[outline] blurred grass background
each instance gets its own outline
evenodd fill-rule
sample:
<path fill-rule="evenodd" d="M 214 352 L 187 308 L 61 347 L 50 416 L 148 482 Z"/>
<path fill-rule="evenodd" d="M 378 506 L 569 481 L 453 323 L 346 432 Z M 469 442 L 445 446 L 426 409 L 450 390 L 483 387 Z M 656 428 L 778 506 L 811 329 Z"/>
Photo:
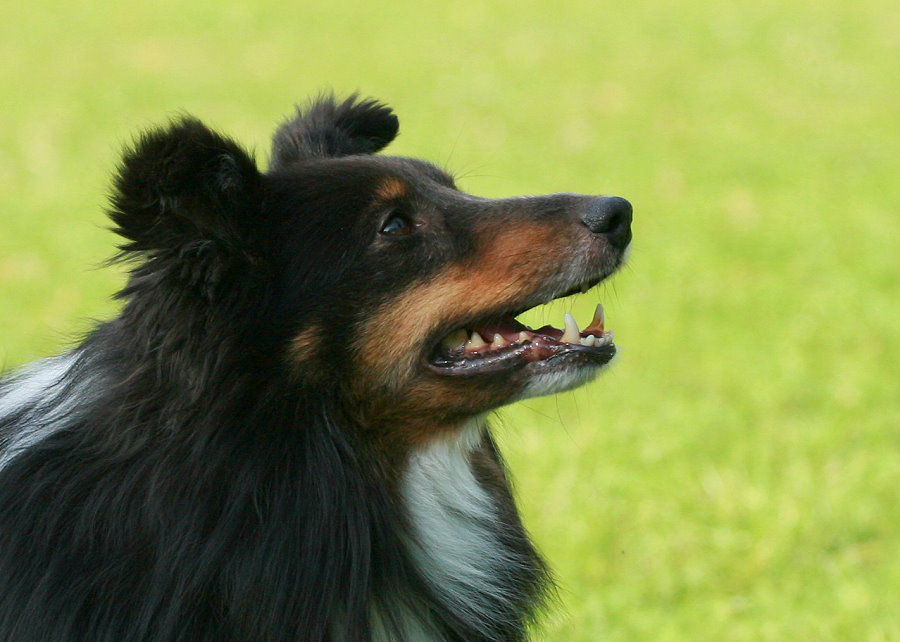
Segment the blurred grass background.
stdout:
<path fill-rule="evenodd" d="M 403 131 L 392 152 L 429 158 L 462 174 L 461 187 L 487 197 L 572 190 L 627 196 L 636 205 L 635 240 L 629 267 L 599 293 L 557 303 L 531 320 L 558 322 L 569 309 L 584 323 L 598 297 L 605 303 L 622 352 L 617 364 L 594 385 L 567 395 L 527 402 L 502 412 L 500 435 L 519 487 L 526 522 L 558 573 L 562 598 L 536 635 L 547 640 L 900 640 L 900 358 L 898 268 L 900 15 L 888 0 L 795 0 L 568 2 L 499 1 L 362 3 L 202 2 L 78 2 L 3 3 L 0 10 L 0 363 L 7 368 L 55 352 L 95 318 L 109 317 L 121 273 L 93 268 L 111 255 L 115 239 L 105 228 L 102 205 L 118 152 L 137 130 L 187 110 L 255 148 L 264 162 L 271 129 L 294 102 L 327 87 L 377 96 L 397 108 Z"/>

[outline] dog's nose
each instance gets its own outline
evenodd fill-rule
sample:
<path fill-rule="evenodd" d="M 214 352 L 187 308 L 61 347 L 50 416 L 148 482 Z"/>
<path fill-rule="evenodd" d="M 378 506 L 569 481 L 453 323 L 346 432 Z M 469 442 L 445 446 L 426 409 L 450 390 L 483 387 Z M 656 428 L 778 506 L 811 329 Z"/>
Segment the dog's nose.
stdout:
<path fill-rule="evenodd" d="M 626 199 L 619 197 L 600 197 L 590 202 L 583 217 L 583 222 L 593 233 L 605 235 L 611 244 L 618 249 L 624 249 L 629 243 L 631 239 L 632 205 Z"/>

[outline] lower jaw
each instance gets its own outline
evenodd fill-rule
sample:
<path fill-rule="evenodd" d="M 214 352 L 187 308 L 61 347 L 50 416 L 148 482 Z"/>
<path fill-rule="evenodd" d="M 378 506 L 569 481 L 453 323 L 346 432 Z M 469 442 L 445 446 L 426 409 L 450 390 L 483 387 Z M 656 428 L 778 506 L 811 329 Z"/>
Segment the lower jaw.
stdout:
<path fill-rule="evenodd" d="M 617 352 L 613 343 L 600 347 L 588 347 L 570 344 L 551 343 L 543 344 L 537 343 L 523 345 L 492 355 L 429 362 L 428 367 L 435 374 L 457 378 L 506 373 L 524 370 L 527 376 L 545 374 L 559 371 L 596 370 L 607 364 Z"/>
<path fill-rule="evenodd" d="M 520 393 L 516 396 L 515 401 L 563 392 L 577 388 L 587 383 L 597 376 L 603 368 L 603 364 L 581 364 L 558 367 L 543 367 L 529 373 Z"/>

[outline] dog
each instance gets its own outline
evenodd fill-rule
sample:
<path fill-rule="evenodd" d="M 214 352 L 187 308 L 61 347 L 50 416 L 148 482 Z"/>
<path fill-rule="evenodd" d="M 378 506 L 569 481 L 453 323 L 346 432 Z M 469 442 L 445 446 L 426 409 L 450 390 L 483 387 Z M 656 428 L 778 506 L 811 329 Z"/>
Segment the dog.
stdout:
<path fill-rule="evenodd" d="M 122 240 L 116 258 L 130 266 L 119 315 L 99 325 L 73 350 L 10 374 L 0 385 L 0 640 L 7 641 L 454 641 L 523 640 L 553 581 L 522 525 L 486 414 L 515 400 L 572 389 L 592 379 L 616 353 L 601 310 L 584 330 L 568 315 L 562 327 L 529 328 L 514 318 L 530 308 L 593 287 L 619 268 L 631 239 L 632 207 L 624 198 L 562 194 L 489 200 L 460 192 L 450 174 L 422 160 L 375 155 L 399 133 L 394 111 L 375 100 L 324 96 L 307 104 L 277 127 L 266 172 L 237 143 L 188 116 L 143 134 L 126 150 L 114 180 L 108 215 Z"/>

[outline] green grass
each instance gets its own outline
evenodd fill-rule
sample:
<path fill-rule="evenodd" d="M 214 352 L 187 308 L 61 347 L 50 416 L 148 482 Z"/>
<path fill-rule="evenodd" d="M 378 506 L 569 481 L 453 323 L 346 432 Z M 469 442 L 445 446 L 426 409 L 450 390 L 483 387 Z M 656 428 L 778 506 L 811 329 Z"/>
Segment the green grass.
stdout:
<path fill-rule="evenodd" d="M 900 640 L 900 269 L 900 148 L 897 91 L 900 15 L 888 0 L 737 0 L 733 2 L 462 2 L 181 2 L 162 0 L 153 3 L 89 2 L 4 3 L 0 11 L 0 294 L 0 362 L 10 367 L 58 350 L 93 317 L 109 317 L 116 308 L 108 297 L 122 281 L 115 269 L 93 269 L 112 253 L 115 237 L 104 229 L 102 204 L 118 151 L 137 129 L 187 110 L 254 146 L 264 160 L 271 128 L 295 101 L 330 85 L 342 93 L 358 89 L 395 105 L 403 130 L 393 152 L 431 158 L 462 173 L 462 187 L 485 196 L 562 191 L 601 192 L 627 196 L 637 208 L 631 266 L 600 292 L 622 349 L 618 363 L 595 384 L 569 395 L 527 402 L 502 412 L 500 436 L 515 474 L 527 523 L 558 573 L 562 599 L 539 633 L 549 640 L 872 640 Z M 569 307 L 584 321 L 597 297 L 590 295 L 535 315 L 555 322 Z"/>

